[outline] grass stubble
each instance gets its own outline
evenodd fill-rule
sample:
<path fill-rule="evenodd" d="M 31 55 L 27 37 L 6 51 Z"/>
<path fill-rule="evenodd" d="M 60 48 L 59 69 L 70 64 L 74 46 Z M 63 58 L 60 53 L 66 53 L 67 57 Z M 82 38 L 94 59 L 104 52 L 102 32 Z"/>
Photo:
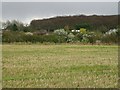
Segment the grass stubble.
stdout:
<path fill-rule="evenodd" d="M 118 67 L 117 69 L 118 61 L 118 47 L 114 45 L 62 45 L 9 45 L 5 44 L 4 46 L 3 44 L 3 49 L 2 53 L 3 53 L 2 61 L 3 65 L 2 70 L 3 75 L 2 77 L 3 79 L 2 84 L 3 88 L 14 88 L 12 87 L 21 88 L 63 88 L 67 87 L 72 88 L 95 88 L 93 87 L 100 88 L 116 88 L 118 83 Z"/>

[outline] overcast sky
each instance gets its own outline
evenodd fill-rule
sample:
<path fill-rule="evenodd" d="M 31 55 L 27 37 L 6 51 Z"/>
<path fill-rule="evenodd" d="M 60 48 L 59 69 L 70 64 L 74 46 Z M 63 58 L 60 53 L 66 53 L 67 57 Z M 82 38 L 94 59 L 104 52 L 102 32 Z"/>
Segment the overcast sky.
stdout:
<path fill-rule="evenodd" d="M 2 17 L 3 21 L 6 20 L 13 20 L 13 19 L 21 21 L 25 23 L 29 23 L 32 19 L 39 19 L 52 17 L 56 16 L 73 15 L 81 15 L 79 14 L 91 15 L 95 14 L 102 15 L 117 15 L 118 13 L 118 3 L 116 2 L 2 2 Z"/>

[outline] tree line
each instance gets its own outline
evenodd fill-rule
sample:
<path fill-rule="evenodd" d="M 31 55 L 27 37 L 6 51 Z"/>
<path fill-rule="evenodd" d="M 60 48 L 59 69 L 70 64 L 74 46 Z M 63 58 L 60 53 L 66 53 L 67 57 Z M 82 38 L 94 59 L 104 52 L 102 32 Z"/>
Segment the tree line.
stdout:
<path fill-rule="evenodd" d="M 55 43 L 68 43 L 72 42 L 73 43 L 77 42 L 84 43 L 90 43 L 94 44 L 95 43 L 118 43 L 118 37 L 120 34 L 119 26 L 117 22 L 118 17 L 116 16 L 118 15 L 104 16 L 99 16 L 95 15 L 91 16 L 87 16 L 81 15 L 83 16 L 68 16 L 56 17 L 48 19 L 38 20 L 32 20 L 30 24 L 31 25 L 24 25 L 22 22 L 14 20 L 13 21 L 9 21 L 2 23 L 4 28 L 3 29 L 2 41 L 5 42 L 11 43 L 14 42 L 30 42 L 34 43 L 38 42 L 42 43 L 46 42 Z"/>

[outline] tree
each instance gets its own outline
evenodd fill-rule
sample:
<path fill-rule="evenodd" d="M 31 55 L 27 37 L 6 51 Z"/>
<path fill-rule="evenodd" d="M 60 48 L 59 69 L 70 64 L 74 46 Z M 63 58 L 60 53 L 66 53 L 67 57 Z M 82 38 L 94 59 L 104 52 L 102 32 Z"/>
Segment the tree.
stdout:
<path fill-rule="evenodd" d="M 68 36 L 67 37 L 68 33 L 69 32 L 67 32 L 63 29 L 58 29 L 54 31 L 54 34 L 58 35 L 59 39 L 59 41 L 58 39 L 59 43 L 63 42 L 63 41 L 67 40 Z"/>
<path fill-rule="evenodd" d="M 12 25 L 11 24 L 9 20 L 5 21 L 7 22 L 2 22 L 2 29 L 8 29 L 8 26 Z"/>
<path fill-rule="evenodd" d="M 22 22 L 14 20 L 10 21 L 3 22 L 3 24 L 2 24 L 4 29 L 6 30 L 17 31 L 17 30 L 20 31 L 25 31 L 23 30 L 27 28 L 24 28 L 27 26 L 24 26 L 24 24 Z"/>
<path fill-rule="evenodd" d="M 100 26 L 97 30 L 102 32 L 103 33 L 107 32 L 109 30 L 106 26 L 102 25 L 103 26 Z"/>
<path fill-rule="evenodd" d="M 69 33 L 68 36 L 67 42 L 71 42 L 75 41 L 75 37 L 73 33 Z"/>
<path fill-rule="evenodd" d="M 15 24 L 13 24 L 12 29 L 13 31 L 17 31 L 18 29 L 17 25 Z"/>
<path fill-rule="evenodd" d="M 80 28 L 80 33 L 82 34 L 86 34 L 87 32 L 85 28 Z"/>
<path fill-rule="evenodd" d="M 63 29 L 58 29 L 53 32 L 56 34 L 62 36 L 67 36 L 68 33 Z"/>
<path fill-rule="evenodd" d="M 92 27 L 87 23 L 79 23 L 81 24 L 76 24 L 75 27 L 75 29 L 79 30 L 80 28 L 84 28 L 89 29 Z"/>
<path fill-rule="evenodd" d="M 69 26 L 67 24 L 64 28 L 64 30 L 68 32 L 69 33 L 70 33 Z"/>

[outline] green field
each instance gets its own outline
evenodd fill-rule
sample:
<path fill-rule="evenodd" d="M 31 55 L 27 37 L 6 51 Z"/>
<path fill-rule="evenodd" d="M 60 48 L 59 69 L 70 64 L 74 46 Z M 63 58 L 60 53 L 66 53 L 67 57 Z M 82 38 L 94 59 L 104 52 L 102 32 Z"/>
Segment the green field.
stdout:
<path fill-rule="evenodd" d="M 111 88 L 117 87 L 118 74 L 118 70 L 117 66 L 118 62 L 118 49 L 117 45 L 67 45 L 41 45 L 37 44 L 29 45 L 8 45 L 6 44 L 2 46 L 3 50 L 2 58 L 3 66 L 3 87 L 18 87 L 22 88 L 26 87 L 39 88 L 57 88 L 61 87 L 62 88 L 66 87 L 73 88 L 87 88 L 91 87 L 91 88 L 95 87 L 100 88 Z"/>

